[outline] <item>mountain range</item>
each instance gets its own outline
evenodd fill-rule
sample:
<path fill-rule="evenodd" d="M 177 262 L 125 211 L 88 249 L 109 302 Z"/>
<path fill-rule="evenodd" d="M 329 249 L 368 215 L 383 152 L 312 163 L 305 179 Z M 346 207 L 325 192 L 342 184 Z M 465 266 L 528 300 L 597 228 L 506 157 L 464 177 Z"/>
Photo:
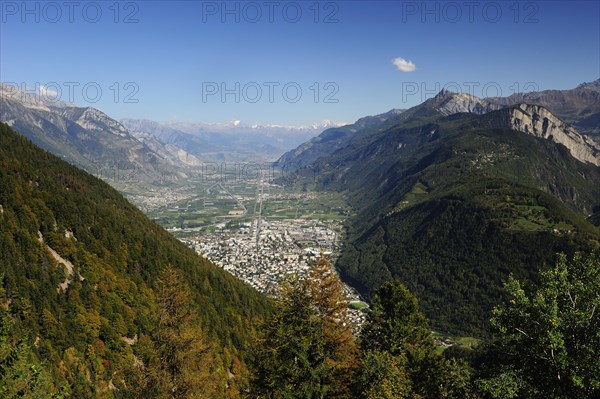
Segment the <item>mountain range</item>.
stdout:
<path fill-rule="evenodd" d="M 584 135 L 594 138 L 600 138 L 600 122 L 598 114 L 600 110 L 600 79 L 593 82 L 581 84 L 574 89 L 566 90 L 551 90 L 514 94 L 508 97 L 493 97 L 482 99 L 467 93 L 455 93 L 445 90 L 423 104 L 408 110 L 395 109 L 379 115 L 363 117 L 353 124 L 327 129 L 323 133 L 281 156 L 278 161 L 280 165 L 296 163 L 300 166 L 306 165 L 320 157 L 334 152 L 342 146 L 349 139 L 356 136 L 367 135 L 376 130 L 383 130 L 390 126 L 400 123 L 422 112 L 429 112 L 424 109 L 431 106 L 444 116 L 459 113 L 467 113 L 480 114 L 523 103 L 534 105 L 541 105 L 561 120 L 571 125 Z"/>
<path fill-rule="evenodd" d="M 44 96 L 23 91 L 14 86 L 0 83 L 0 119 L 28 138 L 35 144 L 57 155 L 71 163 L 105 180 L 122 191 L 127 191 L 132 186 L 183 184 L 196 168 L 207 162 L 272 162 L 284 152 L 315 136 L 327 127 L 335 125 L 328 121 L 310 126 L 290 127 L 273 125 L 263 126 L 248 126 L 236 121 L 226 124 L 192 123 L 174 122 L 162 124 L 154 121 L 125 119 L 119 122 L 93 107 L 80 107 Z"/>
<path fill-rule="evenodd" d="M 48 102 L 44 97 L 22 91 L 15 87 L 0 83 L 0 120 L 5 122 L 37 145 L 59 156 L 74 165 L 115 184 L 140 181 L 148 183 L 160 183 L 165 180 L 174 181 L 185 176 L 181 172 L 180 163 L 162 153 L 154 150 L 137 139 L 120 123 L 95 108 L 89 107 L 77 107 L 61 102 Z"/>
<path fill-rule="evenodd" d="M 160 123 L 146 120 L 124 119 L 120 122 L 128 128 L 131 133 L 142 142 L 147 143 L 157 140 L 164 146 L 174 146 L 185 151 L 188 157 L 193 157 L 192 164 L 198 160 L 205 162 L 254 162 L 259 163 L 275 161 L 282 153 L 297 146 L 318 134 L 326 128 L 337 125 L 327 121 L 316 125 L 297 127 L 291 127 L 272 125 L 263 126 L 259 125 L 248 126 L 237 121 L 224 124 L 212 124 L 200 122 L 176 122 Z"/>
<path fill-rule="evenodd" d="M 445 91 L 413 108 L 361 119 L 352 125 L 331 129 L 280 157 L 279 166 L 299 169 L 293 184 L 301 188 L 341 191 L 355 210 L 347 225 L 348 235 L 337 265 L 343 277 L 368 298 L 382 282 L 399 277 L 419 297 L 426 313 L 436 328 L 462 333 L 484 334 L 492 305 L 501 293 L 502 282 L 512 273 L 535 284 L 537 272 L 553 262 L 554 253 L 600 248 L 600 146 L 588 136 L 579 132 L 575 124 L 590 117 L 599 86 L 597 81 L 563 93 L 564 102 L 546 101 L 564 115 L 572 107 L 585 107 L 579 112 L 569 112 L 574 118 L 568 124 L 542 105 L 486 99 Z M 545 98 L 543 91 L 528 98 Z"/>
<path fill-rule="evenodd" d="M 600 244 L 600 145 L 596 142 L 599 80 L 569 90 L 529 93 L 503 98 L 479 98 L 463 93 L 445 91 L 411 109 L 395 109 L 379 115 L 363 117 L 351 125 L 331 127 L 278 158 L 277 166 L 300 171 L 291 182 L 299 189 L 335 190 L 344 193 L 353 210 L 341 256 L 336 265 L 343 277 L 368 298 L 382 282 L 399 277 L 419 296 L 425 311 L 437 329 L 482 335 L 492 305 L 498 301 L 503 280 L 511 273 L 535 283 L 537 272 L 553 262 L 554 253 L 597 248 Z M 297 129 L 275 126 L 245 126 L 236 121 L 229 124 L 169 123 L 127 119 L 119 122 L 93 108 L 82 108 L 62 103 L 50 103 L 3 85 L 0 100 L 0 118 L 34 143 L 95 174 L 112 166 L 122 171 L 135 171 L 145 184 L 185 183 L 187 174 L 203 162 L 267 161 L 285 148 L 317 133 L 322 126 Z"/>

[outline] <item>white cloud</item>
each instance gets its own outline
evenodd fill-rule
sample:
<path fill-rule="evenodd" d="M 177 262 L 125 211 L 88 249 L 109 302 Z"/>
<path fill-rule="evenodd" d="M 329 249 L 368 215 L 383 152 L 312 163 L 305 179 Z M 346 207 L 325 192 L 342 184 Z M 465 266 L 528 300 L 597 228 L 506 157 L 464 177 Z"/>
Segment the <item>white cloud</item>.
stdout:
<path fill-rule="evenodd" d="M 38 87 L 38 92 L 41 97 L 45 97 L 48 100 L 54 100 L 54 101 L 58 100 L 59 94 L 56 90 L 53 89 L 40 84 Z"/>
<path fill-rule="evenodd" d="M 398 57 L 392 61 L 399 71 L 404 72 L 412 72 L 416 70 L 416 66 L 412 61 L 403 59 L 404 58 Z"/>

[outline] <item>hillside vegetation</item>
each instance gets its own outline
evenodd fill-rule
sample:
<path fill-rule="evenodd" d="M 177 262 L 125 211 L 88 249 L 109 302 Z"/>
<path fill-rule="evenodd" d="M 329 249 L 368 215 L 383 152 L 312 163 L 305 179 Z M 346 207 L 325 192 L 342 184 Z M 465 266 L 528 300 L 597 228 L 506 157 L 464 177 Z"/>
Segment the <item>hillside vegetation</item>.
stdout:
<path fill-rule="evenodd" d="M 148 368 L 160 358 L 162 329 L 161 309 L 171 305 L 159 293 L 174 281 L 189 289 L 191 302 L 181 301 L 175 305 L 183 307 L 186 321 L 191 316 L 202 331 L 200 338 L 210 350 L 212 360 L 205 368 L 210 371 L 220 397 L 237 395 L 237 382 L 244 382 L 243 350 L 256 321 L 268 314 L 271 305 L 265 297 L 199 256 L 146 217 L 113 189 L 103 182 L 36 147 L 4 124 L 0 124 L 0 268 L 3 314 L 2 334 L 5 345 L 30 349 L 23 359 L 47 371 L 49 383 L 79 398 L 100 397 L 136 397 L 135 390 L 144 386 L 139 380 L 148 374 Z"/>
<path fill-rule="evenodd" d="M 561 251 L 571 255 L 578 250 L 588 251 L 599 246 L 600 230 L 592 223 L 597 223 L 600 210 L 600 168 L 575 159 L 563 145 L 504 127 L 506 110 L 493 111 L 482 115 L 460 113 L 443 116 L 427 102 L 401 114 L 410 117 L 391 127 L 385 123 L 356 132 L 344 146 L 306 166 L 296 174 L 301 177 L 293 182 L 299 187 L 342 191 L 356 212 L 347 224 L 348 237 L 337 265 L 343 277 L 368 297 L 384 282 L 394 278 L 402 280 L 420 298 L 424 311 L 435 328 L 454 333 L 484 334 L 493 304 L 501 298 L 502 282 L 511 273 L 530 282 L 537 281 L 538 272 L 554 262 L 554 254 Z"/>

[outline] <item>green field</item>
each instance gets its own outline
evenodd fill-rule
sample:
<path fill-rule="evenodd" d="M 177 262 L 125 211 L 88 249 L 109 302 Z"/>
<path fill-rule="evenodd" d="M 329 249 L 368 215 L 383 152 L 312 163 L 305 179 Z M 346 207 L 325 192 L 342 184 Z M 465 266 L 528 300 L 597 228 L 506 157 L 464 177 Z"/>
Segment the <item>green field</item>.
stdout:
<path fill-rule="evenodd" d="M 394 211 L 398 211 L 415 204 L 427 198 L 428 190 L 426 186 L 420 182 L 417 182 L 412 188 L 410 192 L 406 194 L 402 200 L 395 206 Z"/>
<path fill-rule="evenodd" d="M 437 344 L 436 349 L 440 354 L 445 350 L 451 346 L 455 346 L 462 349 L 473 349 L 479 345 L 480 339 L 474 337 L 468 336 L 457 336 L 445 334 L 438 332 L 433 332 L 432 335 Z"/>
<path fill-rule="evenodd" d="M 219 184 L 212 183 L 193 183 L 178 193 L 182 199 L 175 200 L 148 212 L 149 216 L 166 229 L 181 229 L 172 233 L 179 238 L 185 238 L 201 231 L 211 232 L 219 225 L 233 223 L 248 223 L 254 221 L 260 213 L 263 220 L 303 219 L 312 220 L 324 220 L 343 221 L 349 214 L 349 208 L 341 194 L 328 192 L 295 192 L 286 187 L 257 182 L 223 182 Z M 262 198 L 262 211 L 261 209 L 260 198 Z"/>
<path fill-rule="evenodd" d="M 349 307 L 353 309 L 360 310 L 364 310 L 368 308 L 368 304 L 364 302 L 360 301 L 353 301 L 349 303 Z"/>

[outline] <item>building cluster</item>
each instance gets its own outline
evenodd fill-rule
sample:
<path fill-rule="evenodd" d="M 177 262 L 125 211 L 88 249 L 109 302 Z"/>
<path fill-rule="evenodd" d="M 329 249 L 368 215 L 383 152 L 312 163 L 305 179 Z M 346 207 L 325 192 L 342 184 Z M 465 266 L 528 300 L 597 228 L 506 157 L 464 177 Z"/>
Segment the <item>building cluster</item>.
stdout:
<path fill-rule="evenodd" d="M 185 239 L 186 243 L 202 255 L 259 291 L 271 295 L 277 295 L 278 289 L 285 280 L 294 277 L 303 278 L 310 270 L 311 266 L 317 262 L 322 253 L 333 259 L 339 252 L 339 243 L 337 230 L 340 226 L 338 221 L 321 222 L 301 218 L 299 219 L 272 220 L 256 219 L 252 222 L 219 224 L 213 233 L 204 233 L 196 239 Z M 351 308 L 349 314 L 354 326 L 361 326 L 365 316 L 363 311 Z M 348 301 L 359 301 L 360 297 L 354 289 L 345 284 L 345 291 Z"/>

